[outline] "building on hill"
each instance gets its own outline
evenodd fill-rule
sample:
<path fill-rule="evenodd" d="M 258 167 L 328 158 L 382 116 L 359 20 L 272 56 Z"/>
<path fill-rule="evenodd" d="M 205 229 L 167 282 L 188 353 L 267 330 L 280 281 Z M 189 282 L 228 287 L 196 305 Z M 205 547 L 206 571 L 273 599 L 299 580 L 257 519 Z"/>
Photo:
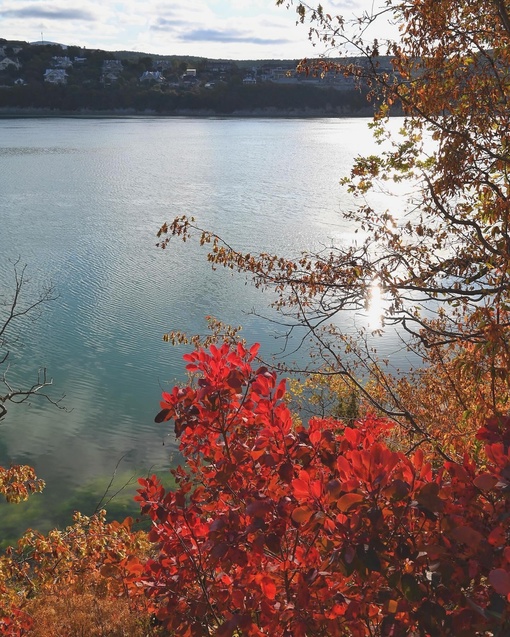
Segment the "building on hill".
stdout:
<path fill-rule="evenodd" d="M 103 72 L 122 72 L 123 68 L 122 60 L 112 59 L 105 59 L 102 64 L 102 68 Z"/>
<path fill-rule="evenodd" d="M 211 62 L 207 62 L 206 68 L 207 72 L 218 74 L 216 73 L 225 73 L 233 71 L 233 64 L 230 62 L 213 61 Z"/>
<path fill-rule="evenodd" d="M 163 76 L 160 71 L 144 71 L 140 77 L 139 80 L 141 82 L 150 81 L 154 81 L 160 83 L 164 81 L 165 79 Z"/>
<path fill-rule="evenodd" d="M 0 71 L 3 71 L 10 67 L 13 67 L 18 70 L 22 67 L 19 61 L 8 57 L 4 57 L 0 62 Z"/>
<path fill-rule="evenodd" d="M 54 56 L 52 59 L 52 63 L 55 68 L 61 68 L 63 69 L 72 67 L 73 64 L 71 60 L 68 56 Z"/>
<path fill-rule="evenodd" d="M 101 83 L 105 85 L 110 85 L 118 81 L 119 78 L 123 71 L 123 65 L 121 60 L 113 59 L 108 59 L 103 61 L 102 66 Z"/>
<path fill-rule="evenodd" d="M 68 75 L 64 69 L 46 69 L 44 76 L 44 81 L 53 84 L 66 84 Z"/>

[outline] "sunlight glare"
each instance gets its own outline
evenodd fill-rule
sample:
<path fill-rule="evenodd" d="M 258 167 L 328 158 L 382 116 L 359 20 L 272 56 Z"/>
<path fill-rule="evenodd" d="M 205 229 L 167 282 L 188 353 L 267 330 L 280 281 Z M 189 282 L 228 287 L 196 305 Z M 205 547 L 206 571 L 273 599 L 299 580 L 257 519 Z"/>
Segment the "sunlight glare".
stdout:
<path fill-rule="evenodd" d="M 368 316 L 368 324 L 371 329 L 375 330 L 383 327 L 383 303 L 381 287 L 379 282 L 375 279 L 371 283 L 367 306 Z"/>

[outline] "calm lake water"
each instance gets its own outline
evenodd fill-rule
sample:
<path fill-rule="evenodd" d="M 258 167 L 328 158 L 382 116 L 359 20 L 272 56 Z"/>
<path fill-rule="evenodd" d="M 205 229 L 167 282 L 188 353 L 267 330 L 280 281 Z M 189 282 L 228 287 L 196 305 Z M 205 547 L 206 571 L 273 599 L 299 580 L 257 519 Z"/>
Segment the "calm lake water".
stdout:
<path fill-rule="evenodd" d="M 4 536 L 30 524 L 44 528 L 69 519 L 72 508 L 93 509 L 118 466 L 113 491 L 130 479 L 150 471 L 165 472 L 176 449 L 168 428 L 153 423 L 162 390 L 183 379 L 182 351 L 163 342 L 162 335 L 169 330 L 204 331 L 206 315 L 211 314 L 231 324 L 243 324 L 243 334 L 249 342 L 261 342 L 266 356 L 280 349 L 275 326 L 248 313 L 255 307 L 263 313 L 271 298 L 247 285 L 243 278 L 209 268 L 198 245 L 174 243 L 164 252 L 155 247 L 159 225 L 181 214 L 194 215 L 203 226 L 214 230 L 234 245 L 249 251 L 275 251 L 290 257 L 306 250 L 354 240 L 353 228 L 346 225 L 340 213 L 354 204 L 339 184 L 357 153 L 375 152 L 367 120 L 250 120 L 141 118 L 135 119 L 36 119 L 0 120 L 0 294 L 12 291 L 13 263 L 18 257 L 27 265 L 34 289 L 50 280 L 59 294 L 36 322 L 19 324 L 19 342 L 12 347 L 11 378 L 30 382 L 42 365 L 55 381 L 50 394 L 56 399 L 65 393 L 64 412 L 41 400 L 11 408 L 0 426 L 0 463 L 30 463 L 47 482 L 46 493 L 17 508 L 0 504 L 0 532 Z M 125 492 L 131 499 L 135 486 Z"/>

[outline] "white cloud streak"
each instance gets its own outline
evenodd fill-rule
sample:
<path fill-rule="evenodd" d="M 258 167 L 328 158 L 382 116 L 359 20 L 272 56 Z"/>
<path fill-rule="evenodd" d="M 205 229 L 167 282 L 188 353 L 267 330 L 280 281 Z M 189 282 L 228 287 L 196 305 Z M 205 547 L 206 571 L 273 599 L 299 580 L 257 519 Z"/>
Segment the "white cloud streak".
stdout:
<path fill-rule="evenodd" d="M 168 55 L 193 55 L 212 58 L 244 59 L 297 58 L 319 54 L 321 49 L 313 49 L 307 38 L 307 28 L 302 25 L 296 26 L 296 16 L 292 9 L 288 11 L 283 7 L 276 8 L 274 0 L 174 0 L 105 0 L 100 3 L 95 0 L 0 0 L 0 34 L 3 38 L 30 41 L 38 40 L 43 30 L 45 40 L 107 50 L 129 50 Z M 331 1 L 328 8 L 335 13 L 342 11 L 349 17 L 367 4 L 356 0 L 344 0 L 340 2 Z"/>

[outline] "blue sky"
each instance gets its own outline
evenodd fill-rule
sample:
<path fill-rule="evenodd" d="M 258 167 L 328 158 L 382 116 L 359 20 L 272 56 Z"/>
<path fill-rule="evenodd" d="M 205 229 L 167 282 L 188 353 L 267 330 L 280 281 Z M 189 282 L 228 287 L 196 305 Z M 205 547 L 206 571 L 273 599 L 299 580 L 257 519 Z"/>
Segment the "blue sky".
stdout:
<path fill-rule="evenodd" d="M 273 0 L 0 0 L 0 37 L 28 41 L 40 40 L 42 32 L 44 40 L 107 50 L 128 50 L 171 55 L 194 55 L 212 58 L 243 59 L 299 58 L 318 54 L 320 49 L 311 46 L 307 38 L 307 27 L 300 25 L 296 26 L 295 10 L 276 6 Z M 326 0 L 322 3 L 328 11 L 350 17 L 372 7 L 372 0 Z"/>

